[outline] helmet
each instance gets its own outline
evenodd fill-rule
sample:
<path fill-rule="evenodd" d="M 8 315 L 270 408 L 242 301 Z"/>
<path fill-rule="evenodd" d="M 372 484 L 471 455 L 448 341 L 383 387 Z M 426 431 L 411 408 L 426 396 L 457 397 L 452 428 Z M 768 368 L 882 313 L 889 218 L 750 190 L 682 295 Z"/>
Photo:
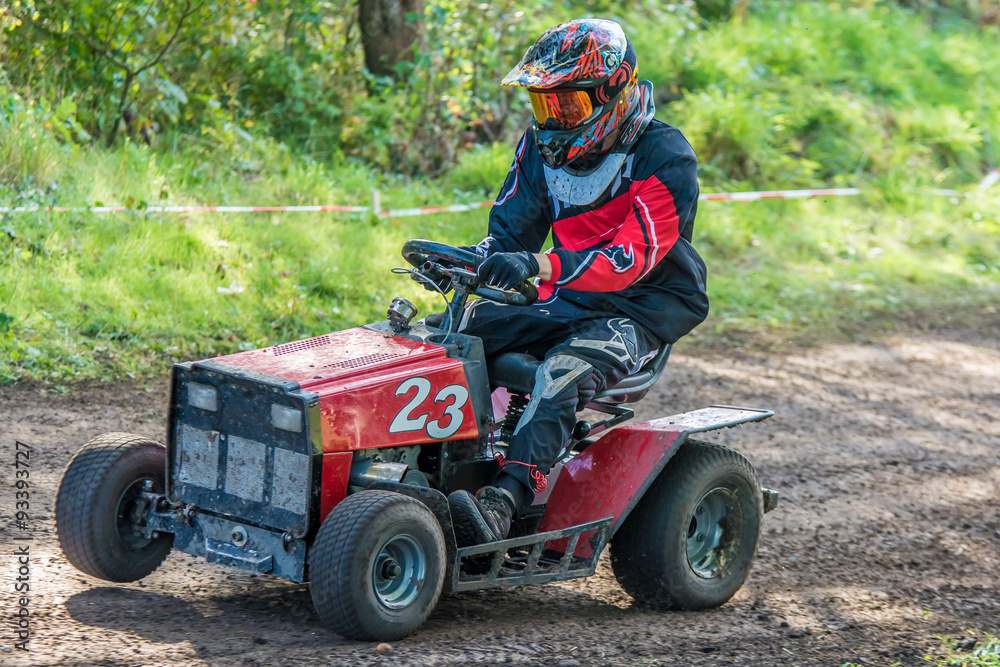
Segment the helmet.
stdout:
<path fill-rule="evenodd" d="M 592 203 L 600 195 L 623 163 L 628 149 L 637 139 L 652 117 L 652 86 L 648 81 L 637 81 L 635 52 L 620 25 L 610 20 L 588 18 L 571 20 L 548 29 L 527 51 L 520 61 L 501 81 L 501 85 L 527 87 L 534 116 L 534 138 L 545 166 L 546 177 L 553 194 L 572 204 Z M 614 145 L 609 151 L 603 142 L 620 130 Z M 575 184 L 576 195 L 568 199 L 567 183 Z M 566 180 L 568 176 L 585 177 L 584 182 Z M 609 154 L 620 154 L 611 163 L 607 164 Z M 554 181 L 562 182 L 563 187 L 553 187 Z M 592 196 L 588 202 L 579 199 Z"/>

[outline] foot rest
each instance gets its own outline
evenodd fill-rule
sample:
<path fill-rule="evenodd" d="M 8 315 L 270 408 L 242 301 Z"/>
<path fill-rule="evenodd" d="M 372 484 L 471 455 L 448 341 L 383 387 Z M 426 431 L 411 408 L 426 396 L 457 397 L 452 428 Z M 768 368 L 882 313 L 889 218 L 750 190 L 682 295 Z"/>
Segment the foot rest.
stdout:
<path fill-rule="evenodd" d="M 452 591 L 474 590 L 534 583 L 543 583 L 585 577 L 594 574 L 601 553 L 608 540 L 612 517 L 564 529 L 457 549 Z M 473 558 L 491 561 L 489 569 L 481 574 L 462 573 L 463 560 Z M 580 537 L 589 532 L 594 533 L 590 538 L 593 551 L 591 557 L 583 558 L 574 556 Z M 546 543 L 565 541 L 565 549 L 560 545 L 551 545 L 564 553 L 557 553 L 555 549 L 545 550 Z"/>

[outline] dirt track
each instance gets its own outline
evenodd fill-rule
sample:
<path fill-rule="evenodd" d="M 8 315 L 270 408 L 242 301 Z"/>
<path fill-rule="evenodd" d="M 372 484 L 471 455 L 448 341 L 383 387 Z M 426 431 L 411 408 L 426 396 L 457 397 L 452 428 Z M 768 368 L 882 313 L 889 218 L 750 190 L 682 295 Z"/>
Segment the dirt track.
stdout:
<path fill-rule="evenodd" d="M 371 644 L 344 641 L 322 627 L 311 607 L 306 587 L 263 576 L 242 575 L 175 552 L 155 574 L 135 585 L 109 586 L 80 574 L 66 563 L 55 543 L 51 515 L 58 477 L 75 448 L 98 433 L 120 429 L 160 438 L 165 418 L 165 382 L 82 389 L 64 397 L 33 385 L 0 388 L 0 518 L 2 614 L 0 657 L 1 664 L 202 665 L 332 664 L 337 665 L 462 665 L 472 663 L 579 665 L 927 665 L 922 656 L 942 652 L 936 635 L 967 636 L 967 631 L 1000 632 L 1000 341 L 941 336 L 897 339 L 877 344 L 795 348 L 779 352 L 675 354 L 656 393 L 637 406 L 640 418 L 662 416 L 717 403 L 770 407 L 778 414 L 770 422 L 717 433 L 714 440 L 739 448 L 757 465 L 763 483 L 782 492 L 782 507 L 767 516 L 758 559 L 746 585 L 729 604 L 710 612 L 656 613 L 637 608 L 619 589 L 605 561 L 594 579 L 446 597 L 425 627 L 382 657 Z M 13 609 L 12 466 L 15 438 L 33 445 L 32 474 L 37 531 L 32 547 L 31 654 L 15 652 L 10 620 Z"/>

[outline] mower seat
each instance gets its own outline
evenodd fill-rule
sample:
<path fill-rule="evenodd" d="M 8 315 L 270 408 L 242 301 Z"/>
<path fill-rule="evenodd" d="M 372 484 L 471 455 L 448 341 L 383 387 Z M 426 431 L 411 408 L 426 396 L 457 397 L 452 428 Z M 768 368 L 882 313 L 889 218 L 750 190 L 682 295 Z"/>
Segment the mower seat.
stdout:
<path fill-rule="evenodd" d="M 607 388 L 596 394 L 594 401 L 615 404 L 636 402 L 642 399 L 663 372 L 673 345 L 665 345 L 637 372 L 626 377 L 614 387 Z M 536 372 L 541 362 L 531 355 L 523 353 L 505 353 L 495 358 L 488 365 L 488 372 L 492 388 L 505 387 L 508 391 L 529 394 L 534 386 Z"/>

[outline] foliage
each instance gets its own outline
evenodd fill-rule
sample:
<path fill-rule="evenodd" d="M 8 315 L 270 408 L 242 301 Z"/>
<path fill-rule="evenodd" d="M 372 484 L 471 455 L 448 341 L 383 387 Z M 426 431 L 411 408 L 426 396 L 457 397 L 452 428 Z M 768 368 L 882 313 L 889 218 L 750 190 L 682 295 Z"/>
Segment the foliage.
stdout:
<path fill-rule="evenodd" d="M 29 187 L 35 183 L 47 183 L 56 172 L 59 158 L 66 152 L 55 137 L 70 138 L 73 132 L 82 132 L 72 119 L 74 105 L 71 98 L 66 98 L 54 109 L 46 98 L 42 98 L 35 103 L 25 104 L 15 95 L 0 100 L 0 184 L 24 184 Z"/>
<path fill-rule="evenodd" d="M 934 662 L 938 667 L 1000 667 L 1000 639 L 987 634 L 985 640 L 981 642 L 969 639 L 960 642 L 952 638 L 946 637 L 941 639 L 946 651 L 946 656 L 935 659 L 926 655 L 927 660 Z"/>
<path fill-rule="evenodd" d="M 663 8 L 651 0 L 636 3 L 619 17 L 618 4 L 606 0 L 544 1 L 531 5 L 515 0 L 484 3 L 472 0 L 440 0 L 426 3 L 422 37 L 413 60 L 397 63 L 398 77 L 376 77 L 364 69 L 357 9 L 353 0 L 243 0 L 233 3 L 193 0 L 98 2 L 94 0 L 25 0 L 0 9 L 0 58 L 7 63 L 7 83 L 30 97 L 72 96 L 77 106 L 74 119 L 91 135 L 113 145 L 122 124 L 128 135 L 149 139 L 154 131 L 174 130 L 196 137 L 208 151 L 226 148 L 253 132 L 266 134 L 314 156 L 328 157 L 341 153 L 405 173 L 439 174 L 452 164 L 465 146 L 508 139 L 524 125 L 523 105 L 513 90 L 500 90 L 496 84 L 532 40 L 553 21 L 585 12 L 635 21 L 682 17 L 681 25 L 695 26 L 692 0 L 684 0 Z"/>
<path fill-rule="evenodd" d="M 238 5 L 226 3 L 213 4 L 206 0 L 169 0 L 153 2 L 138 0 L 110 3 L 87 0 L 25 0 L 13 3 L 4 9 L 2 54 L 11 67 L 8 77 L 19 87 L 37 90 L 52 90 L 79 97 L 78 119 L 95 134 L 103 136 L 112 144 L 122 121 L 137 131 L 143 120 L 133 112 L 133 106 L 141 108 L 151 118 L 176 120 L 182 106 L 188 103 L 187 94 L 169 77 L 176 72 L 176 64 L 166 58 L 182 41 L 191 44 L 207 40 L 214 30 L 230 24 L 238 13 Z"/>
<path fill-rule="evenodd" d="M 1000 67 L 998 28 L 971 23 L 961 12 L 927 14 L 893 3 L 872 1 L 735 3 L 725 14 L 699 14 L 693 2 L 612 3 L 608 0 L 479 3 L 456 0 L 427 3 L 425 32 L 414 59 L 392 82 L 365 75 L 352 2 L 249 2 L 215 7 L 212 21 L 189 20 L 157 63 L 138 71 L 158 55 L 178 17 L 135 1 L 91 7 L 86 0 L 36 0 L 0 10 L 0 205 L 129 205 L 129 214 L 0 213 L 0 383 L 29 377 L 48 381 L 150 372 L 173 360 L 216 355 L 382 319 L 388 299 L 398 293 L 414 300 L 425 314 L 441 304 L 412 283 L 389 274 L 404 239 L 423 236 L 463 245 L 482 238 L 486 211 L 384 221 L 341 214 L 151 215 L 143 209 L 153 204 L 365 204 L 377 188 L 386 206 L 401 207 L 486 199 L 497 190 L 510 164 L 512 144 L 523 128 L 525 99 L 494 84 L 545 26 L 582 13 L 617 17 L 636 43 L 641 75 L 654 81 L 659 117 L 682 129 L 700 155 L 703 190 L 860 185 L 864 198 L 701 205 L 694 240 L 709 266 L 712 315 L 692 339 L 714 339 L 736 331 L 829 332 L 842 337 L 934 312 L 936 317 L 995 316 L 1000 282 L 1000 185 L 982 195 L 966 190 L 999 155 Z M 134 115 L 112 150 L 105 147 L 123 92 Z M 91 29 L 125 69 L 81 42 Z M 926 194 L 925 188 L 957 187 L 964 193 L 952 198 Z M 68 7 L 81 14 L 68 24 L 58 18 Z M 141 129 L 158 130 L 148 146 Z"/>
<path fill-rule="evenodd" d="M 1000 134 L 1000 64 L 983 54 L 995 52 L 1000 30 L 993 28 L 979 35 L 960 21 L 932 30 L 919 16 L 881 3 L 868 8 L 832 3 L 771 3 L 756 3 L 745 16 L 698 33 L 667 51 L 650 74 L 658 88 L 666 88 L 679 98 L 660 114 L 683 129 L 700 154 L 702 183 L 711 187 L 736 180 L 767 187 L 854 183 L 864 177 L 893 193 L 900 185 L 935 186 L 943 181 L 958 185 L 981 177 L 996 158 L 995 138 Z M 638 30 L 635 40 L 651 49 L 656 40 L 655 27 Z"/>

